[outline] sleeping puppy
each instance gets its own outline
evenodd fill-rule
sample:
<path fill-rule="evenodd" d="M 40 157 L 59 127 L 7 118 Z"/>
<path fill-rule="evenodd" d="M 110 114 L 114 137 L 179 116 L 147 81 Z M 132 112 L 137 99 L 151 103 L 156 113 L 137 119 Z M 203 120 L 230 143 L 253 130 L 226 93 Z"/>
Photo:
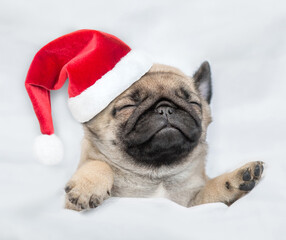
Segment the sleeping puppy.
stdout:
<path fill-rule="evenodd" d="M 213 179 L 209 179 L 205 173 L 205 163 L 207 152 L 206 134 L 207 128 L 211 121 L 210 104 L 212 92 L 210 67 L 208 62 L 204 62 L 193 76 L 189 77 L 177 69 L 169 66 L 155 64 L 144 76 L 111 102 L 106 108 L 89 121 L 83 124 L 84 130 L 84 138 L 82 144 L 82 153 L 78 168 L 65 187 L 66 197 L 65 207 L 79 211 L 96 207 L 109 197 L 164 197 L 184 206 L 189 207 L 200 204 L 215 202 L 222 202 L 229 205 L 253 189 L 260 179 L 263 169 L 263 162 L 251 162 L 232 172 L 221 175 Z"/>

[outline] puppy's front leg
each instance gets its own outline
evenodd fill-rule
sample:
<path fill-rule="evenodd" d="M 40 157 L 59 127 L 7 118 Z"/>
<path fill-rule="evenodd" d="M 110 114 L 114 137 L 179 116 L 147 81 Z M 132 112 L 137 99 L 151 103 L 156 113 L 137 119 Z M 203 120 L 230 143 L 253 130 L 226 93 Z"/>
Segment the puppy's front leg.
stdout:
<path fill-rule="evenodd" d="M 100 161 L 92 160 L 88 160 L 77 170 L 70 180 L 66 185 L 65 189 L 66 195 L 65 208 L 71 209 L 79 211 L 84 209 L 93 208 L 99 205 L 104 200 L 110 196 L 111 190 L 113 183 L 113 174 L 112 170 L 108 164 L 104 162 Z"/>
<path fill-rule="evenodd" d="M 253 189 L 260 179 L 263 171 L 263 162 L 250 162 L 238 169 L 237 169 L 230 173 L 226 173 L 208 181 L 205 186 L 201 189 L 194 199 L 190 204 L 191 206 L 196 205 L 207 203 L 218 202 L 222 202 L 228 205 L 230 205 L 234 202 Z"/>

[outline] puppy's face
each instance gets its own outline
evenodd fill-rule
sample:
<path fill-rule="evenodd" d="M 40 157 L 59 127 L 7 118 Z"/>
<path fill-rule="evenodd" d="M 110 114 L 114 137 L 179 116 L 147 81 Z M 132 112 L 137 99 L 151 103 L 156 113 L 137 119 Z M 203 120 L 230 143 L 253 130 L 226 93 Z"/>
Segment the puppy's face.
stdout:
<path fill-rule="evenodd" d="M 168 166 L 180 163 L 187 160 L 192 153 L 205 139 L 205 131 L 211 120 L 208 102 L 209 103 L 211 96 L 210 70 L 208 63 L 203 63 L 192 79 L 188 77 L 178 70 L 174 68 L 162 65 L 154 65 L 140 80 L 136 82 L 112 102 L 110 103 L 108 107 L 85 125 L 87 136 L 98 149 L 112 162 L 123 167 L 127 164 L 154 167 Z"/>

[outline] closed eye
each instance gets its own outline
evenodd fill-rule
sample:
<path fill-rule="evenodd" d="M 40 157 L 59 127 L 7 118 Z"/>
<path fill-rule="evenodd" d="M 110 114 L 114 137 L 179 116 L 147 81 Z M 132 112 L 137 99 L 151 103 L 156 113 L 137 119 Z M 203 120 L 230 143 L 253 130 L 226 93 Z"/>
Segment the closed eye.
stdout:
<path fill-rule="evenodd" d="M 125 105 L 124 105 L 120 107 L 114 107 L 112 111 L 112 112 L 113 117 L 115 117 L 118 111 L 119 113 L 120 111 L 126 109 L 133 107 L 134 107 L 137 105 L 127 104 Z"/>
<path fill-rule="evenodd" d="M 201 108 L 203 106 L 199 103 L 194 101 L 192 101 L 188 103 L 196 105 Z"/>
<path fill-rule="evenodd" d="M 122 106 L 116 109 L 118 111 L 120 111 L 127 108 L 134 107 L 137 105 L 128 104 L 123 106 Z"/>

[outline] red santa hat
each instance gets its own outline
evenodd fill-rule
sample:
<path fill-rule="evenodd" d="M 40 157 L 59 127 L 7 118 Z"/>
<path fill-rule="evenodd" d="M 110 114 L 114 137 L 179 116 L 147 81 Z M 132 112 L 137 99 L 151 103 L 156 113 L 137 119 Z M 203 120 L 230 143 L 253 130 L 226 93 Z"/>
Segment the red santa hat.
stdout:
<path fill-rule="evenodd" d="M 75 32 L 65 35 L 49 43 L 41 49 L 35 56 L 29 69 L 25 83 L 25 86 L 28 93 L 40 125 L 42 135 L 37 138 L 35 144 L 35 153 L 37 158 L 42 162 L 48 164 L 56 164 L 61 161 L 63 155 L 62 144 L 55 134 L 52 120 L 51 109 L 50 90 L 57 90 L 61 88 L 67 79 L 69 80 L 68 91 L 69 97 L 68 104 L 74 118 L 81 123 L 88 121 L 107 106 L 113 99 L 126 89 L 133 83 L 138 80 L 151 68 L 152 64 L 150 60 L 144 55 L 133 50 L 127 45 L 115 36 L 103 32 L 92 30 L 80 30 Z"/>

